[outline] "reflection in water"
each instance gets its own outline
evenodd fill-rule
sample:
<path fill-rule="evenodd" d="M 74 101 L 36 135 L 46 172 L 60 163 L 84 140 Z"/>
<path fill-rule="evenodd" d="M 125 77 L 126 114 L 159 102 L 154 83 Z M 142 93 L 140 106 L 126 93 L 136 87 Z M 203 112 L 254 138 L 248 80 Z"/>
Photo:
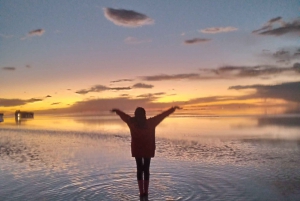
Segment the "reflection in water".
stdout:
<path fill-rule="evenodd" d="M 299 166 L 300 162 L 299 131 L 298 127 L 282 127 L 279 138 L 270 137 L 269 133 L 274 133 L 278 135 L 278 129 L 270 126 L 259 127 L 253 119 L 249 122 L 244 118 L 170 118 L 162 123 L 157 132 L 157 154 L 152 163 L 151 182 L 149 200 L 297 200 L 300 195 L 300 173 Z M 118 124 L 113 120 L 83 119 L 61 119 L 27 121 L 21 126 L 17 127 L 7 123 L 0 126 L 0 179 L 5 182 L 0 183 L 0 194 L 2 200 L 139 200 L 135 177 L 135 161 L 130 156 L 130 137 L 126 125 Z M 284 133 L 288 134 L 295 130 L 298 134 L 292 141 L 290 137 L 285 138 Z M 60 122 L 56 126 L 44 128 L 47 123 Z M 230 126 L 245 124 L 249 125 L 247 129 Z M 67 126 L 79 128 L 75 131 Z"/>
<path fill-rule="evenodd" d="M 271 125 L 276 126 L 293 127 L 300 127 L 300 117 L 295 116 L 291 116 L 289 117 L 278 117 L 258 118 L 258 126 L 266 126 Z"/>

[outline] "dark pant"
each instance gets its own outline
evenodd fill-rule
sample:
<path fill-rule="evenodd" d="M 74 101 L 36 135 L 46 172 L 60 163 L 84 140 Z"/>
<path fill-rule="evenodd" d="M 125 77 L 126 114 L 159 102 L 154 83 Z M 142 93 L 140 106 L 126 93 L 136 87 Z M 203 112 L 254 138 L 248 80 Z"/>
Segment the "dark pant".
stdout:
<path fill-rule="evenodd" d="M 135 157 L 137 168 L 137 180 L 143 180 L 143 173 L 144 175 L 144 180 L 149 180 L 150 174 L 150 170 L 149 172 L 151 158 L 139 158 Z"/>

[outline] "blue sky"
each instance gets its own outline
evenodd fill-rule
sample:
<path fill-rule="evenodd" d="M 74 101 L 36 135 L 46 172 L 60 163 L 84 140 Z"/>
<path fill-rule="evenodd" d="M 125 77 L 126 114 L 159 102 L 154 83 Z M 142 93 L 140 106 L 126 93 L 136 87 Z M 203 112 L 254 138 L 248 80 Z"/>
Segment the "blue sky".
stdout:
<path fill-rule="evenodd" d="M 134 99 L 141 95 L 164 93 L 164 97 L 160 96 L 146 101 L 155 102 L 164 102 L 189 101 L 194 99 L 218 95 L 229 96 L 243 93 L 227 89 L 231 86 L 240 85 L 273 85 L 282 83 L 299 81 L 299 75 L 293 66 L 299 61 L 298 52 L 300 47 L 299 32 L 299 24 L 291 24 L 295 22 L 299 23 L 300 2 L 296 0 L 259 1 L 254 0 L 242 1 L 225 0 L 213 1 L 52 1 L 16 1 L 0 0 L 0 82 L 2 86 L 0 97 L 0 108 L 4 111 L 13 110 L 18 107 L 43 110 L 54 107 L 53 102 L 57 109 L 69 107 L 79 102 L 91 100 L 96 97 L 110 100 L 127 94 L 129 99 Z M 240 67 L 234 69 L 229 73 L 246 72 L 247 67 L 264 66 L 282 69 L 266 77 L 265 67 L 261 71 L 263 76 L 241 77 L 232 79 L 220 74 L 208 79 L 207 69 L 214 70 L 228 66 Z M 144 16 L 148 23 L 139 20 L 140 26 L 125 26 L 105 16 L 105 8 L 112 12 L 117 11 L 109 17 L 120 17 L 122 9 L 129 13 L 133 11 Z M 120 88 L 131 87 L 136 83 L 144 83 L 154 87 L 124 90 Z M 108 86 L 83 94 L 75 93 L 81 90 L 88 90 L 97 85 Z M 157 80 L 149 80 L 146 76 L 159 76 L 163 74 L 170 77 Z M 272 34 L 278 27 L 288 31 L 276 35 Z M 131 79 L 131 82 L 111 82 L 119 79 Z M 214 33 L 207 33 L 208 28 L 219 29 Z M 25 102 L 33 98 L 42 99 L 38 102 Z M 202 80 L 190 74 L 201 74 Z M 16 99 L 21 100 L 20 105 L 13 104 Z M 268 25 L 267 29 L 252 33 Z M 268 30 L 273 30 L 266 34 L 262 33 Z M 43 99 L 49 94 L 51 98 Z M 291 73 L 289 68 L 297 73 Z M 1 100 L 6 103 L 1 105 Z M 172 94 L 172 98 L 166 98 Z M 130 18 L 128 23 L 133 22 Z"/>

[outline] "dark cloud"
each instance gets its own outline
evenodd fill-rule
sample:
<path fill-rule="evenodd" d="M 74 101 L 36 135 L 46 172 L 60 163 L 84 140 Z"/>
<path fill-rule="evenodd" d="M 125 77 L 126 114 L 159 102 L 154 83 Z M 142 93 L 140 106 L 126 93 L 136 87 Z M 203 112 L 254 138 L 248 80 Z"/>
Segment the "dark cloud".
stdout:
<path fill-rule="evenodd" d="M 281 50 L 276 52 L 275 51 L 274 56 L 280 56 L 288 54 L 290 52 L 283 50 Z"/>
<path fill-rule="evenodd" d="M 53 96 L 48 95 L 44 98 L 49 98 Z"/>
<path fill-rule="evenodd" d="M 141 78 L 142 80 L 151 81 L 157 81 L 170 80 L 174 80 L 191 79 L 197 79 L 199 78 L 199 74 L 191 73 L 189 74 L 177 74 L 169 75 L 163 74 L 159 75 L 147 76 L 142 76 Z"/>
<path fill-rule="evenodd" d="M 2 70 L 11 71 L 13 71 L 17 69 L 14 67 L 2 67 Z"/>
<path fill-rule="evenodd" d="M 117 91 L 122 90 L 129 90 L 132 88 L 130 87 L 109 87 L 102 85 L 96 85 L 94 86 L 89 89 L 83 89 L 75 92 L 75 93 L 82 94 L 86 94 L 90 92 L 100 92 L 109 90 L 113 90 Z"/>
<path fill-rule="evenodd" d="M 283 17 L 278 16 L 280 17 L 276 17 L 271 19 L 266 23 L 271 24 L 275 22 L 281 22 L 282 18 Z"/>
<path fill-rule="evenodd" d="M 201 38 L 193 38 L 195 39 L 185 40 L 184 43 L 188 45 L 200 43 L 211 41 L 211 39 Z"/>
<path fill-rule="evenodd" d="M 271 19 L 266 23 L 265 24 L 262 28 L 252 31 L 254 32 L 251 33 L 257 33 L 263 31 L 272 29 L 273 25 L 273 23 L 278 22 L 281 24 L 284 24 L 283 20 L 282 22 L 282 17 L 276 17 Z"/>
<path fill-rule="evenodd" d="M 28 35 L 33 36 L 40 36 L 44 34 L 45 32 L 45 30 L 43 29 L 35 29 L 37 30 L 33 30 L 28 33 Z"/>
<path fill-rule="evenodd" d="M 298 76 L 299 72 L 297 68 L 293 66 L 289 67 L 280 67 L 272 65 L 260 65 L 256 66 L 224 66 L 217 69 L 200 69 L 203 73 L 207 75 L 206 79 L 229 79 L 246 78 L 257 77 L 262 79 L 269 78 L 272 76 L 274 77 L 275 76 L 284 74 L 294 76 Z M 205 78 L 200 78 L 203 79 Z"/>
<path fill-rule="evenodd" d="M 131 90 L 131 87 L 113 87 L 109 88 L 109 90 L 113 90 L 117 91 L 124 90 Z"/>
<path fill-rule="evenodd" d="M 283 72 L 292 71 L 294 70 L 291 66 L 290 68 L 284 67 L 280 67 L 268 65 L 261 65 L 259 66 L 224 66 L 217 69 L 211 70 L 211 72 L 213 72 L 219 77 L 234 78 L 253 77 L 266 76 L 279 74 Z"/>
<path fill-rule="evenodd" d="M 36 98 L 26 99 L 28 100 L 20 99 L 1 99 L 0 97 L 0 107 L 8 107 L 19 106 L 24 105 L 28 103 L 38 102 L 39 101 L 43 101 L 43 99 Z"/>
<path fill-rule="evenodd" d="M 300 82 L 286 82 L 288 83 L 284 83 L 275 85 L 242 85 L 232 86 L 228 88 L 231 90 L 239 90 L 250 89 L 254 89 L 257 91 L 256 92 L 250 95 L 244 96 L 245 99 L 252 98 L 261 98 L 268 99 L 266 98 L 278 99 L 282 99 L 288 101 L 296 102 L 300 102 Z"/>
<path fill-rule="evenodd" d="M 31 66 L 30 65 L 26 65 L 26 68 L 31 68 Z"/>
<path fill-rule="evenodd" d="M 200 30 L 200 32 L 209 34 L 213 34 L 225 32 L 230 32 L 238 30 L 238 29 L 234 27 L 229 26 L 227 27 L 212 27 Z"/>
<path fill-rule="evenodd" d="M 270 65 L 245 66 L 223 66 L 216 69 L 199 69 L 201 73 L 197 74 L 198 73 L 182 74 L 172 74 L 170 75 L 164 74 L 148 76 L 141 76 L 140 78 L 145 81 L 157 81 L 176 80 L 180 80 L 184 79 L 191 80 L 202 80 L 225 79 L 229 79 L 248 78 L 252 78 L 256 77 L 261 78 L 266 78 L 266 76 L 274 76 L 279 75 L 283 73 L 289 73 L 295 76 L 297 76 L 299 72 L 299 63 L 295 63 L 292 67 L 281 67 Z"/>
<path fill-rule="evenodd" d="M 132 88 L 153 88 L 154 86 L 150 84 L 141 83 L 137 83 L 133 85 Z"/>
<path fill-rule="evenodd" d="M 282 48 L 274 52 L 270 51 L 268 52 L 264 52 L 260 55 L 271 60 L 273 60 L 279 63 L 281 63 L 290 64 L 291 62 L 300 61 L 300 53 L 298 48 L 294 47 L 290 47 L 286 48 Z"/>
<path fill-rule="evenodd" d="M 130 87 L 109 87 L 102 85 L 96 85 L 88 89 L 84 89 L 76 91 L 75 93 L 84 95 L 85 94 L 92 92 L 99 92 L 111 90 L 111 91 L 115 91 L 130 90 L 134 88 L 153 88 L 153 85 L 142 83 L 137 83 Z M 124 79 L 122 80 L 111 81 L 113 82 L 130 81 L 126 79 Z"/>
<path fill-rule="evenodd" d="M 102 85 L 96 85 L 94 86 L 89 89 L 83 89 L 75 92 L 75 93 L 82 94 L 86 94 L 90 92 L 101 92 L 106 90 L 110 90 L 108 89 L 110 88 Z"/>
<path fill-rule="evenodd" d="M 28 38 L 28 37 L 37 36 L 42 36 L 45 32 L 45 30 L 43 29 L 38 29 L 30 31 L 27 35 L 21 38 L 21 40 L 24 40 Z"/>
<path fill-rule="evenodd" d="M 59 102 L 55 102 L 55 103 L 50 104 L 52 105 L 57 105 L 61 103 Z"/>
<path fill-rule="evenodd" d="M 134 80 L 132 79 L 121 79 L 117 80 L 111 81 L 111 83 L 124 82 L 129 82 Z"/>
<path fill-rule="evenodd" d="M 288 23 L 283 21 L 281 17 L 277 17 L 270 20 L 261 28 L 253 31 L 253 33 L 257 33 L 261 35 L 269 35 L 280 36 L 289 33 L 296 33 L 298 36 L 300 33 L 300 18 L 297 19 L 292 22 Z M 279 27 L 273 27 L 274 23 L 279 24 Z"/>
<path fill-rule="evenodd" d="M 154 20 L 143 14 L 130 10 L 118 9 L 108 8 L 104 8 L 104 14 L 107 19 L 111 21 L 115 24 L 120 26 L 133 27 L 137 27 L 145 25 L 153 24 L 154 22 Z"/>
<path fill-rule="evenodd" d="M 27 102 L 28 103 L 36 102 L 41 101 L 45 100 L 44 99 L 38 98 L 30 98 L 32 99 L 28 99 Z"/>

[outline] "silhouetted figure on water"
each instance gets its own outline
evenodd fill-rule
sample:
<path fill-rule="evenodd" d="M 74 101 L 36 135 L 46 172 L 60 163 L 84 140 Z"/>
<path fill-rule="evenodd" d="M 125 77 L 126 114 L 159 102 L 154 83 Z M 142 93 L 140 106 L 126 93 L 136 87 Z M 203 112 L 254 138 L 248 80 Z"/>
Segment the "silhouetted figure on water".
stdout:
<path fill-rule="evenodd" d="M 148 119 L 146 117 L 146 112 L 144 108 L 140 107 L 136 108 L 135 112 L 134 117 L 132 117 L 122 111 L 118 109 L 112 109 L 111 112 L 115 112 L 128 126 L 130 130 L 131 136 L 131 149 L 132 157 L 135 157 L 137 168 L 137 177 L 140 195 L 141 196 L 148 196 L 149 179 L 150 173 L 149 171 L 151 158 L 155 156 L 155 129 L 158 124 L 165 118 L 171 114 L 177 109 L 180 109 L 180 107 L 176 106 L 165 111 L 160 114 Z"/>

